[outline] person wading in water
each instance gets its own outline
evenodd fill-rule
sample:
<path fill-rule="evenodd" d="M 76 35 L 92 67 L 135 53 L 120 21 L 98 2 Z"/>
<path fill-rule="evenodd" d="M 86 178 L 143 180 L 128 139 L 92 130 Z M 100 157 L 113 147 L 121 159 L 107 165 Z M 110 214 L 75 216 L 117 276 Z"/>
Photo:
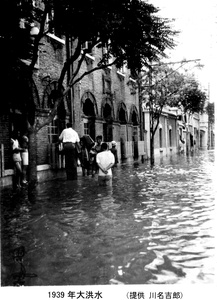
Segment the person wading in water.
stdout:
<path fill-rule="evenodd" d="M 63 143 L 63 149 L 65 157 L 65 166 L 67 178 L 67 180 L 76 180 L 77 178 L 77 161 L 78 157 L 76 147 L 76 143 L 79 144 L 80 140 L 77 132 L 73 129 L 72 130 L 72 125 L 71 123 L 67 123 L 67 128 L 63 130 L 60 136 L 59 137 L 59 141 Z"/>

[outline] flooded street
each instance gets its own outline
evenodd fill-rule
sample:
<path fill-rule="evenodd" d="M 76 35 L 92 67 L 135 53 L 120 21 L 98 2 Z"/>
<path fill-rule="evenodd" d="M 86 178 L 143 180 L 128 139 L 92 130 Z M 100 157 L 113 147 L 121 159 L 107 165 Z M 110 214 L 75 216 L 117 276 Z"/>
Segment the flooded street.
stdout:
<path fill-rule="evenodd" d="M 214 151 L 207 151 L 188 156 L 174 156 L 156 160 L 155 168 L 150 168 L 149 163 L 126 163 L 118 166 L 113 172 L 113 187 L 98 187 L 97 178 L 79 176 L 78 181 L 68 181 L 62 179 L 41 183 L 37 186 L 36 192 L 31 194 L 24 190 L 18 195 L 13 195 L 11 188 L 2 189 L 1 202 L 2 285 L 7 286 L 14 285 L 16 280 L 22 280 L 25 286 L 122 284 L 162 284 L 185 283 L 214 283 L 214 224 L 215 218 Z M 14 249 L 22 246 L 26 248 L 21 263 L 15 258 Z"/>

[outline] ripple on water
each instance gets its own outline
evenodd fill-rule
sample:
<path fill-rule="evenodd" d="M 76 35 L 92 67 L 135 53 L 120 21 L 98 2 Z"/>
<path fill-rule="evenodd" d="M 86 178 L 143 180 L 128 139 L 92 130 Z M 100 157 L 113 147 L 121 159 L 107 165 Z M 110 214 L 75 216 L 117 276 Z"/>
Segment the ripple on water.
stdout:
<path fill-rule="evenodd" d="M 105 188 L 99 187 L 96 178 L 79 177 L 77 182 L 67 182 L 59 180 L 40 185 L 35 196 L 35 201 L 31 202 L 28 197 L 16 200 L 16 205 L 12 206 L 9 201 L 3 201 L 4 219 L 2 233 L 3 261 L 10 277 L 9 271 L 14 263 L 7 253 L 9 249 L 13 248 L 17 245 L 25 245 L 27 254 L 24 260 L 30 271 L 39 274 L 37 278 L 26 280 L 26 285 L 122 284 L 209 283 L 213 283 L 214 273 L 213 259 L 215 250 L 214 243 L 215 198 L 212 188 L 212 183 L 214 171 L 213 154 L 209 152 L 203 152 L 191 157 L 174 156 L 172 160 L 165 158 L 165 162 L 150 168 L 148 164 L 124 164 L 119 166 L 113 172 L 113 187 Z"/>

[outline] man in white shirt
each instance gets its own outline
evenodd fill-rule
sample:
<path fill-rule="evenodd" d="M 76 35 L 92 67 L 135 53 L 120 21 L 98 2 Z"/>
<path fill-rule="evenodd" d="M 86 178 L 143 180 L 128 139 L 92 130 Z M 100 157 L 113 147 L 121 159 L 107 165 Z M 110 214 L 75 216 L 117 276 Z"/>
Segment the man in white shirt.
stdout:
<path fill-rule="evenodd" d="M 102 142 L 101 147 L 102 152 L 98 153 L 96 156 L 96 161 L 99 167 L 98 179 L 99 185 L 112 185 L 112 169 L 111 169 L 115 162 L 115 159 L 113 154 L 109 149 L 108 151 L 108 147 L 107 143 L 103 143 Z"/>
<path fill-rule="evenodd" d="M 63 143 L 63 148 L 65 156 L 65 167 L 67 176 L 67 180 L 76 180 L 77 178 L 77 161 L 78 157 L 76 149 L 76 143 L 79 143 L 80 141 L 78 134 L 73 128 L 72 130 L 72 124 L 68 122 L 66 130 L 65 128 L 59 137 L 59 141 Z"/>

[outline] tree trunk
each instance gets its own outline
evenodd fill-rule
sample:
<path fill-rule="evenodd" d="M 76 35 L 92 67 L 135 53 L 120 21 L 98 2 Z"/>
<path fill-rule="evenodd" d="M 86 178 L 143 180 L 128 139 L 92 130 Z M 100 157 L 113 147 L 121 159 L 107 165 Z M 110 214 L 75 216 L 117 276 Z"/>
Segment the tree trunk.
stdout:
<path fill-rule="evenodd" d="M 154 133 L 155 135 L 154 126 L 153 109 L 153 105 L 151 105 L 150 110 L 150 165 L 153 166 L 154 166 Z"/>
<path fill-rule="evenodd" d="M 152 132 L 151 131 L 150 138 L 150 162 L 151 166 L 154 166 L 155 159 L 154 158 L 154 136 Z"/>
<path fill-rule="evenodd" d="M 37 183 L 38 179 L 37 181 L 37 139 L 36 132 L 35 128 L 31 128 L 31 130 L 29 130 L 29 185 L 30 187 L 34 187 Z"/>

